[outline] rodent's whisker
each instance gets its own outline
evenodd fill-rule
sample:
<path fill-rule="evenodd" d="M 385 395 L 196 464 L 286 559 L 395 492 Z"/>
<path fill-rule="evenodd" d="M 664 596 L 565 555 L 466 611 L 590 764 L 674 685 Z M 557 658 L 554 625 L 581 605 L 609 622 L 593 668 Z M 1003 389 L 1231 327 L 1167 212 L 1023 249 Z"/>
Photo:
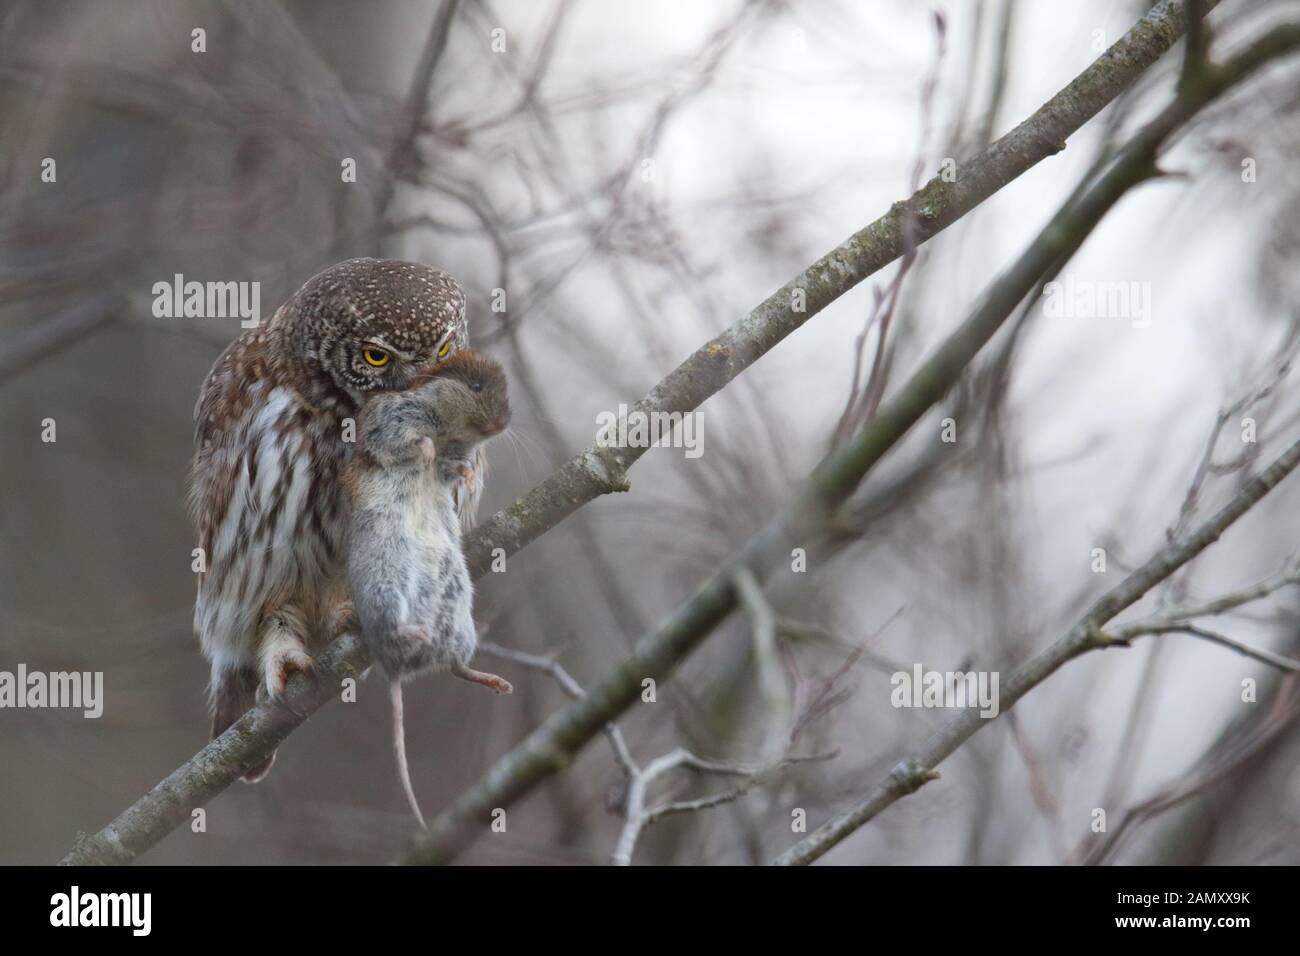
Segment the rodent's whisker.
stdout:
<path fill-rule="evenodd" d="M 510 426 L 502 434 L 508 439 L 515 454 L 518 467 L 526 482 L 531 483 L 532 479 L 522 453 L 530 451 L 514 428 Z"/>

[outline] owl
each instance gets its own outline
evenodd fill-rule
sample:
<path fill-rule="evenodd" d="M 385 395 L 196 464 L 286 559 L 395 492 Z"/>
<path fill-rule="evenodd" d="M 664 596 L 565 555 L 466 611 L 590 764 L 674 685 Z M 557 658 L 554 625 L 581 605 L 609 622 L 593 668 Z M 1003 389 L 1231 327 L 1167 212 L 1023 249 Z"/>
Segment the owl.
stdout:
<path fill-rule="evenodd" d="M 204 382 L 195 410 L 196 430 L 189 503 L 206 566 L 199 576 L 193 624 L 211 668 L 212 735 L 216 738 L 260 698 L 280 694 L 292 672 L 310 670 L 313 652 L 353 622 L 344 566 L 348 518 L 339 476 L 352 450 L 356 416 L 365 392 L 404 389 L 419 373 L 467 346 L 464 291 L 451 275 L 419 263 L 362 258 L 339 263 L 310 278 L 267 322 L 246 331 L 221 354 Z M 455 496 L 462 523 L 471 524 L 485 472 L 481 458 Z M 270 768 L 274 753 L 261 766 L 250 768 L 244 779 L 259 780 Z"/>

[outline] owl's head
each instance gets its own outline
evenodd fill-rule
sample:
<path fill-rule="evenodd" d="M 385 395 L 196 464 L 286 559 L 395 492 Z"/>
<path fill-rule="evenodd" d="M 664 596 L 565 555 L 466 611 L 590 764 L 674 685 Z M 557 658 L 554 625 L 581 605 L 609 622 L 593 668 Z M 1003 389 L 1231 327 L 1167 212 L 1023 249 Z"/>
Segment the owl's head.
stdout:
<path fill-rule="evenodd" d="M 305 364 L 309 372 L 328 376 L 335 385 L 356 397 L 371 391 L 405 389 L 417 375 L 440 363 L 468 345 L 464 290 L 451 275 L 423 264 L 398 260 L 359 258 L 341 262 L 322 271 L 305 283 L 282 312 L 291 352 Z"/>

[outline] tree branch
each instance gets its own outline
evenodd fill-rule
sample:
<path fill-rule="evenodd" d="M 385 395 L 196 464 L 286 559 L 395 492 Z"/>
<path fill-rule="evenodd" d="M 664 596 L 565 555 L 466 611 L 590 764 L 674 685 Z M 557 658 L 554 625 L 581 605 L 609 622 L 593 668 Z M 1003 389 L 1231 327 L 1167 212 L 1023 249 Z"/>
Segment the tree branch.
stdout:
<path fill-rule="evenodd" d="M 752 764 L 704 759 L 681 747 L 651 760 L 643 769 L 632 755 L 617 724 L 610 722 L 603 728 L 613 750 L 616 762 L 626 776 L 627 788 L 623 801 L 624 824 L 611 857 L 612 865 L 629 865 L 642 829 L 669 815 L 706 810 L 738 799 L 787 765 L 834 758 L 834 753 L 802 757 L 790 755 L 783 749 L 781 755 L 765 763 Z M 742 777 L 741 782 L 726 791 L 698 798 L 647 806 L 648 787 L 655 779 L 676 768 L 686 768 L 696 772 Z M 551 676 L 568 696 L 579 700 L 586 692 L 563 666 L 550 657 L 526 653 L 487 642 L 481 642 L 478 651 Z"/>
<path fill-rule="evenodd" d="M 827 253 L 716 338 L 704 344 L 633 407 L 632 413 L 687 412 L 695 409 L 824 307 L 905 253 L 905 213 L 913 212 L 915 244 L 926 242 L 1042 160 L 1064 148 L 1065 140 L 1123 91 L 1177 41 L 1185 26 L 1181 0 L 1166 0 L 1156 6 L 1088 68 L 1022 123 L 959 168 L 955 183 L 936 177 L 905 201 L 896 202 L 887 213 Z M 485 523 L 467 544 L 467 556 L 474 572 L 487 568 L 492 547 L 504 547 L 509 554 L 523 547 L 588 502 L 612 491 L 628 490 L 626 472 L 644 452 L 643 448 L 610 449 L 592 445 L 565 464 L 555 476 Z M 806 312 L 795 311 L 796 290 L 806 299 Z M 1215 4 L 1205 0 L 1206 11 Z"/>
<path fill-rule="evenodd" d="M 396 191 L 397 182 L 408 170 L 415 153 L 416 138 L 426 118 L 434 73 L 444 54 L 459 0 L 444 0 L 433 19 L 428 36 L 413 75 L 402 118 L 403 126 L 397 132 L 386 158 L 383 183 L 376 200 L 375 223 L 381 224 Z"/>
<path fill-rule="evenodd" d="M 758 670 L 760 687 L 768 724 L 763 751 L 765 757 L 773 761 L 788 750 L 792 726 L 793 704 L 780 658 L 777 642 L 776 617 L 753 573 L 744 567 L 732 577 L 739 601 L 749 616 L 753 634 L 754 658 Z"/>
<path fill-rule="evenodd" d="M 932 238 L 1034 165 L 1063 148 L 1066 139 L 1122 92 L 1175 43 L 1185 27 L 1179 0 L 1163 0 L 1088 68 L 1026 120 L 961 167 L 956 182 L 934 180 L 804 270 L 722 334 L 702 346 L 637 403 L 633 412 L 691 412 L 823 308 L 904 252 L 904 214 L 912 215 L 916 243 Z M 126 863 L 151 847 L 184 820 L 187 813 L 233 783 L 256 758 L 270 751 L 334 692 L 326 683 L 293 677 L 281 702 L 258 705 L 94 836 L 82 839 L 62 862 L 66 864 Z M 618 686 L 642 673 L 667 673 L 671 662 L 728 614 L 735 599 L 728 581 L 713 580 L 703 588 L 694 601 L 654 636 L 659 638 L 592 694 L 558 714 L 488 775 L 485 793 L 520 793 L 540 777 L 513 779 L 510 768 L 518 758 L 553 773 L 613 714 L 621 710 Z M 475 577 L 487 570 L 495 547 L 514 554 L 595 497 L 629 488 L 625 472 L 645 451 L 641 448 L 603 448 L 592 445 L 572 458 L 544 482 L 485 523 L 466 539 L 466 556 Z M 927 403 L 916 403 L 925 381 L 903 390 L 914 398 L 909 408 L 887 402 L 875 424 L 841 451 L 855 456 L 850 469 L 857 471 L 887 450 L 886 432 L 896 432 L 906 413 L 923 411 Z M 318 677 L 362 671 L 367 663 L 360 641 L 345 635 L 318 657 Z M 957 355 L 948 351 L 922 369 L 928 374 L 946 373 L 932 383 L 938 388 L 962 367 L 948 367 Z M 839 467 L 820 469 L 812 485 L 832 491 L 847 476 L 841 454 Z M 803 294 L 804 311 L 795 310 L 796 291 Z M 437 858 L 430 842 L 421 858 Z M 465 804 L 452 816 L 462 818 Z M 583 720 L 570 716 L 576 707 Z"/>
<path fill-rule="evenodd" d="M 581 686 L 559 662 L 549 657 L 527 653 L 488 642 L 480 642 L 477 652 L 509 661 L 523 667 L 545 673 L 553 678 L 566 695 L 574 699 L 580 699 L 586 693 Z M 604 731 L 609 741 L 616 761 L 630 781 L 642 771 L 632 755 L 620 728 L 612 722 L 605 726 Z"/>
<path fill-rule="evenodd" d="M 1179 543 L 1172 543 L 1095 603 L 1088 613 L 1062 638 L 1015 671 L 1001 695 L 999 713 L 1008 713 L 1019 699 L 1070 660 L 1090 650 L 1114 645 L 1100 630 L 1102 626 L 1214 542 L 1234 522 L 1260 500 L 1300 463 L 1300 442 L 1295 443 L 1258 477 L 1245 484 L 1234 500 Z M 856 806 L 829 821 L 773 861 L 778 865 L 803 865 L 817 859 L 901 797 L 915 791 L 919 774 L 938 773 L 934 769 L 987 722 L 973 709 L 957 716 L 918 752 L 902 761 L 903 775 L 897 769 Z M 1126 166 L 1136 169 L 1154 163 L 1156 149 L 1165 138 L 1194 112 L 1269 61 L 1300 47 L 1300 24 L 1288 24 L 1271 31 L 1221 67 L 1207 67 L 1202 83 L 1182 89 L 1178 98 L 1121 150 L 1106 176 L 1113 176 Z"/>
<path fill-rule="evenodd" d="M 1063 637 L 1016 670 L 999 696 L 1000 713 L 1008 713 L 1026 693 L 1051 676 L 1062 664 L 1089 651 L 1115 645 L 1099 628 L 1142 597 L 1145 593 L 1202 552 L 1300 464 L 1300 440 L 1285 451 L 1268 469 L 1245 485 L 1235 498 L 1183 541 L 1166 547 L 1096 602 L 1077 624 Z M 937 732 L 925 746 L 898 765 L 908 771 L 901 777 L 896 770 L 855 807 L 829 821 L 773 861 L 778 865 L 801 865 L 813 862 L 892 803 L 918 788 L 914 785 L 907 786 L 903 777 L 911 779 L 919 772 L 930 772 L 988 722 L 976 710 L 962 712 Z"/>
<path fill-rule="evenodd" d="M 126 864 L 190 818 L 190 813 L 238 780 L 248 768 L 257 764 L 314 711 L 338 693 L 341 681 L 348 677 L 359 679 L 366 665 L 365 649 L 358 638 L 344 634 L 315 659 L 313 679 L 295 674 L 283 698 L 258 704 L 221 735 L 180 766 L 102 830 L 90 837 L 80 834 L 75 845 L 61 863 L 65 865 Z"/>
<path fill-rule="evenodd" d="M 1155 162 L 1160 145 L 1208 101 L 1274 54 L 1253 46 L 1232 69 L 1222 69 L 1192 94 L 1178 98 L 1122 149 L 1092 185 L 1076 191 L 1016 263 L 993 283 L 974 312 L 847 443 L 834 449 L 810 476 L 790 508 L 757 533 L 653 632 L 639 640 L 631 655 L 585 697 L 553 715 L 491 769 L 414 839 L 402 862 L 427 864 L 447 861 L 487 827 L 492 809 L 507 805 L 568 764 L 595 732 L 637 699 L 643 679 L 663 680 L 737 607 L 735 576 L 746 568 L 757 578 L 796 548 L 818 542 L 831 551 L 844 542 L 833 534 L 837 512 L 870 470 L 958 380 L 967 366 L 1045 274 L 1074 253 L 1109 209 L 1132 187 L 1157 174 Z M 931 765 L 918 765 L 893 786 L 922 784 L 932 772 Z"/>
<path fill-rule="evenodd" d="M 684 749 L 679 748 L 652 761 L 630 780 L 624 824 L 611 859 L 612 866 L 629 866 L 639 835 L 645 827 L 669 815 L 710 809 L 736 800 L 745 795 L 757 785 L 788 765 L 832 759 L 835 753 L 802 756 L 783 756 L 766 763 L 751 764 L 703 759 Z M 743 778 L 738 784 L 727 790 L 700 798 L 670 802 L 647 807 L 646 793 L 650 783 L 658 777 L 676 768 L 685 768 L 698 772 Z"/>
<path fill-rule="evenodd" d="M 1126 628 L 1117 634 L 1099 633 L 1098 639 L 1103 646 L 1129 646 L 1134 639 L 1143 636 L 1182 633 L 1215 643 L 1286 672 L 1300 672 L 1300 661 L 1262 649 L 1258 649 L 1214 631 L 1192 623 L 1172 623 L 1164 624 L 1154 623 Z"/>

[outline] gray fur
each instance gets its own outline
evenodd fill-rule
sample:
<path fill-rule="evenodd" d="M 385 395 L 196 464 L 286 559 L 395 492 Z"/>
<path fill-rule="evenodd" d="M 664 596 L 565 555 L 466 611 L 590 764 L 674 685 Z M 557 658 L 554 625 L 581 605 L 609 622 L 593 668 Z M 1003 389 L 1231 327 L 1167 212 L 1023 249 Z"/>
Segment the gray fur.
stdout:
<path fill-rule="evenodd" d="M 440 455 L 435 466 L 420 439 L 431 439 L 436 450 L 441 437 L 437 409 L 440 397 L 458 384 L 436 379 L 416 391 L 380 395 L 367 405 L 362 425 L 362 447 L 379 467 L 361 469 L 353 486 L 348 572 L 360 627 L 372 659 L 391 677 L 404 678 L 424 670 L 443 671 L 472 659 L 477 642 L 472 613 L 473 588 L 461 548 L 460 526 L 454 503 L 452 462 Z"/>
<path fill-rule="evenodd" d="M 370 399 L 363 410 L 360 446 L 343 476 L 352 512 L 346 565 L 357 619 L 371 658 L 389 677 L 393 717 L 393 744 L 401 785 L 420 827 L 425 823 L 412 787 L 406 756 L 401 682 L 422 671 L 448 671 L 501 692 L 510 693 L 509 681 L 467 668 L 478 643 L 472 612 L 473 588 L 462 550 L 458 492 L 468 485 L 481 484 L 481 443 L 507 426 L 509 414 L 504 373 L 498 364 L 467 353 L 448 361 L 443 371 L 406 392 L 381 392 Z"/>

